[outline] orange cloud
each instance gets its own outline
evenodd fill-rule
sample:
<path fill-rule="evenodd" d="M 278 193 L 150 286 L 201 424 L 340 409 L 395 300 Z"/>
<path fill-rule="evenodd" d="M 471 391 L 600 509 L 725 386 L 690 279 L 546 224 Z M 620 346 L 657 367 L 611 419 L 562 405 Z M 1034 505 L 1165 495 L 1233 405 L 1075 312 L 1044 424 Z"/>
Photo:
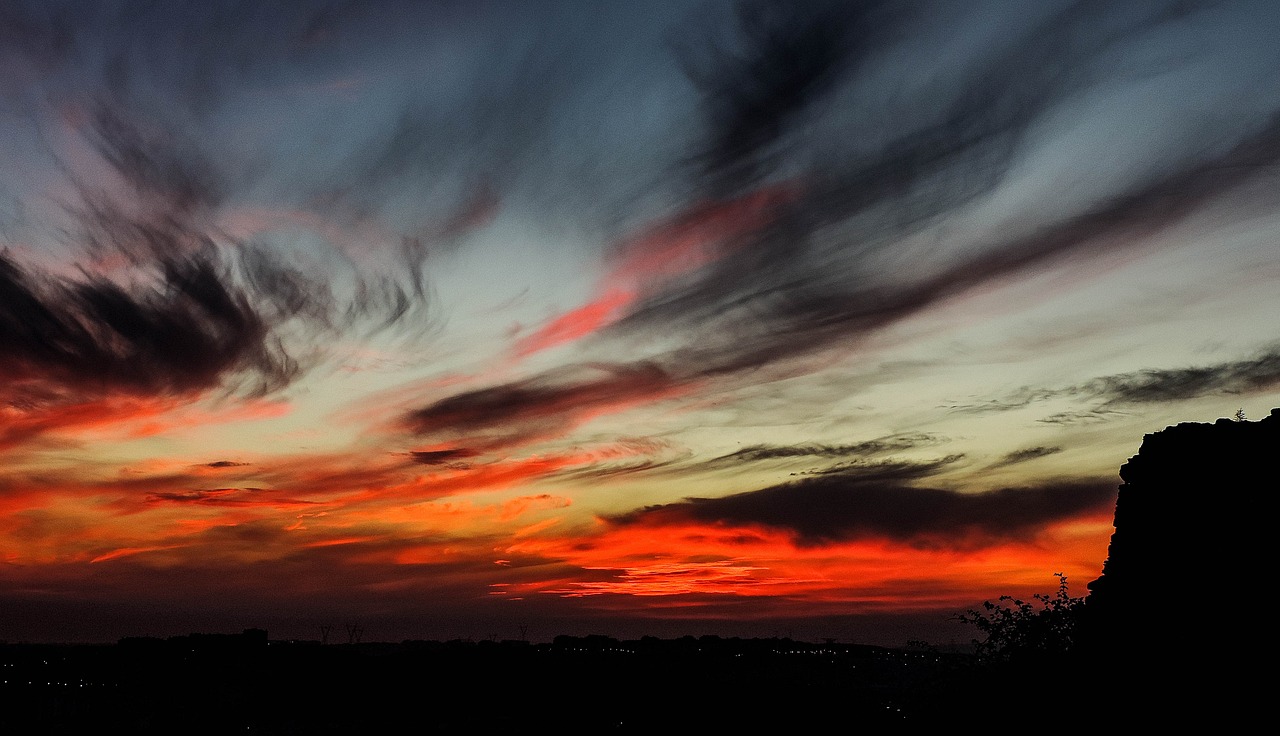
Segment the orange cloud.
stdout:
<path fill-rule="evenodd" d="M 617 260 L 591 301 L 551 319 L 533 333 L 518 340 L 513 348 L 514 356 L 521 358 L 589 335 L 620 317 L 650 283 L 699 269 L 731 253 L 735 242 L 772 221 L 780 205 L 796 197 L 799 193 L 796 184 L 780 184 L 767 187 L 735 199 L 702 203 L 619 244 Z"/>
<path fill-rule="evenodd" d="M 133 439 L 178 433 L 184 430 L 237 422 L 278 418 L 288 413 L 291 407 L 287 402 L 258 399 L 237 402 L 222 406 L 200 403 L 198 394 L 172 396 L 136 396 L 120 395 L 83 399 L 60 396 L 37 400 L 12 400 L 0 405 L 0 451 L 47 439 Z"/>
<path fill-rule="evenodd" d="M 608 289 L 594 300 L 552 319 L 532 334 L 518 340 L 514 348 L 515 355 L 522 358 L 564 343 L 571 342 L 592 333 L 615 319 L 629 305 L 636 299 L 637 292 L 631 289 L 615 287 Z"/>
<path fill-rule="evenodd" d="M 159 546 L 137 547 L 127 547 L 114 550 L 99 555 L 88 561 L 92 564 L 143 553 L 177 548 L 182 545 L 161 545 Z"/>
<path fill-rule="evenodd" d="M 796 183 L 785 182 L 763 188 L 734 199 L 701 203 L 637 236 L 621 243 L 618 249 L 619 258 L 608 280 L 635 283 L 682 274 L 702 267 L 731 253 L 736 240 L 770 223 L 777 215 L 779 207 L 799 196 L 800 188 Z"/>
<path fill-rule="evenodd" d="M 598 529 L 595 534 L 521 539 L 496 550 L 505 560 L 540 559 L 560 562 L 555 577 L 514 582 L 506 588 L 507 594 L 609 599 L 602 606 L 614 606 L 619 596 L 633 602 L 626 605 L 654 611 L 696 608 L 719 609 L 725 598 L 783 602 L 810 615 L 893 610 L 962 609 L 978 600 L 1011 593 L 1028 597 L 1053 585 L 1052 573 L 1063 572 L 1083 590 L 1083 583 L 1097 575 L 1113 529 L 1108 516 L 1089 515 L 1043 528 L 1035 541 L 1006 542 L 973 550 L 929 549 L 886 540 L 848 542 L 819 547 L 797 547 L 789 535 L 769 528 L 694 524 L 641 529 L 629 527 Z M 565 569 L 583 572 L 565 576 Z"/>

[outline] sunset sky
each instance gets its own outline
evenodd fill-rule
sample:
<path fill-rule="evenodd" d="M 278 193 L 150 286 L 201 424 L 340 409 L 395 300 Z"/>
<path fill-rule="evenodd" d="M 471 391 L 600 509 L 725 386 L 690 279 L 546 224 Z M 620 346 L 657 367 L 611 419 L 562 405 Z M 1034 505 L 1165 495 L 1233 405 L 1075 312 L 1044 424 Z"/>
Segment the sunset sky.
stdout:
<path fill-rule="evenodd" d="M 1081 596 L 1106 557 L 1120 467 L 1147 434 L 1179 422 L 1263 416 L 1280 402 L 1280 8 L 1275 2 L 290 2 L 15 2 L 0 3 L 0 625 L 0 641 L 87 641 L 263 627 L 274 637 L 320 638 L 320 627 L 359 625 L 365 640 L 552 637 L 558 634 L 793 636 L 891 644 L 969 634 L 947 618 L 989 598 L 1054 591 L 1060 571 Z"/>

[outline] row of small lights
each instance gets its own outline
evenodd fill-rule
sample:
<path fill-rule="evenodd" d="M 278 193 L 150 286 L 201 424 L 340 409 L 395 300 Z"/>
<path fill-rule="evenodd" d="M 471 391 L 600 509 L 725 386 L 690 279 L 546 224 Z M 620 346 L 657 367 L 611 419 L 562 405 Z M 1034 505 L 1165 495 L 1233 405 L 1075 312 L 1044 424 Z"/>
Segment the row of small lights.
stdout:
<path fill-rule="evenodd" d="M 106 687 L 108 683 L 95 683 L 84 681 L 78 683 L 62 682 L 48 682 L 40 683 L 33 681 L 27 681 L 25 685 L 35 685 L 42 684 L 48 686 L 56 685 L 66 687 L 94 687 L 92 686 Z M 5 685 L 10 684 L 9 680 L 2 680 L 0 683 Z M 118 683 L 112 683 L 111 687 L 118 687 Z M 24 683 L 16 681 L 12 684 L 19 685 Z"/>

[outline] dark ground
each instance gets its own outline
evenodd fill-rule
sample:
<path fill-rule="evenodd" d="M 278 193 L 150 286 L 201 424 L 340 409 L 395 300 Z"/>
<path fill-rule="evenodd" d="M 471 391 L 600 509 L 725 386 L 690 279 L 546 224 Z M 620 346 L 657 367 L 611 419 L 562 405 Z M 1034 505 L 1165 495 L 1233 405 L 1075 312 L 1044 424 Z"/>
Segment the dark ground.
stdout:
<path fill-rule="evenodd" d="M 1079 728 L 1083 725 L 1164 728 L 1194 723 L 1213 723 L 1215 729 L 1245 728 L 1258 714 L 1262 684 L 1237 658 L 1188 659 L 1175 648 L 1155 662 L 1128 663 L 1105 654 L 1049 657 L 1015 664 L 984 663 L 967 654 L 843 644 L 812 644 L 785 639 L 653 638 L 623 642 L 604 637 L 559 637 L 550 645 L 519 642 L 416 642 L 330 645 L 266 640 L 264 631 L 258 635 L 212 635 L 123 641 L 116 645 L 0 645 L 0 734 L 390 734 L 491 733 L 536 728 L 561 733 L 854 733 L 918 733 L 923 729 Z"/>
<path fill-rule="evenodd" d="M 813 729 L 844 723 L 884 730 L 930 720 L 929 701 L 937 687 L 971 664 L 965 656 L 927 651 L 794 642 L 787 639 L 701 639 L 618 641 L 602 637 L 558 638 L 555 644 L 531 645 L 520 642 L 415 642 L 343 645 L 255 641 L 238 636 L 196 636 L 162 640 L 134 640 L 111 646 L 8 645 L 0 648 L 5 683 L 0 686 L 0 733 L 78 734 L 110 731 L 135 734 L 302 734 L 488 732 L 543 726 L 566 732 L 669 732 L 696 728 L 718 733 L 766 728 Z"/>

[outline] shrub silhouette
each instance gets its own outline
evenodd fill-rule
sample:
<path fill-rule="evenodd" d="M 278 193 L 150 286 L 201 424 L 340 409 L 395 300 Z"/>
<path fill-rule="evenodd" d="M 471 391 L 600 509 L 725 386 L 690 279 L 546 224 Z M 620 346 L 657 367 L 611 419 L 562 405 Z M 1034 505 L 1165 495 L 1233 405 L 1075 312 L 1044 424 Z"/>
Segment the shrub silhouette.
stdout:
<path fill-rule="evenodd" d="M 982 604 L 982 609 L 972 609 L 955 617 L 961 622 L 976 627 L 984 637 L 972 639 L 976 653 L 981 660 L 996 662 L 1013 662 L 1064 655 L 1072 649 L 1076 642 L 1077 631 L 1083 609 L 1084 597 L 1073 597 L 1069 594 L 1067 578 L 1064 573 L 1054 573 L 1059 580 L 1057 594 L 1036 594 L 1033 599 L 1039 602 L 1039 609 L 1034 604 L 1005 594 L 995 602 L 987 601 Z"/>

